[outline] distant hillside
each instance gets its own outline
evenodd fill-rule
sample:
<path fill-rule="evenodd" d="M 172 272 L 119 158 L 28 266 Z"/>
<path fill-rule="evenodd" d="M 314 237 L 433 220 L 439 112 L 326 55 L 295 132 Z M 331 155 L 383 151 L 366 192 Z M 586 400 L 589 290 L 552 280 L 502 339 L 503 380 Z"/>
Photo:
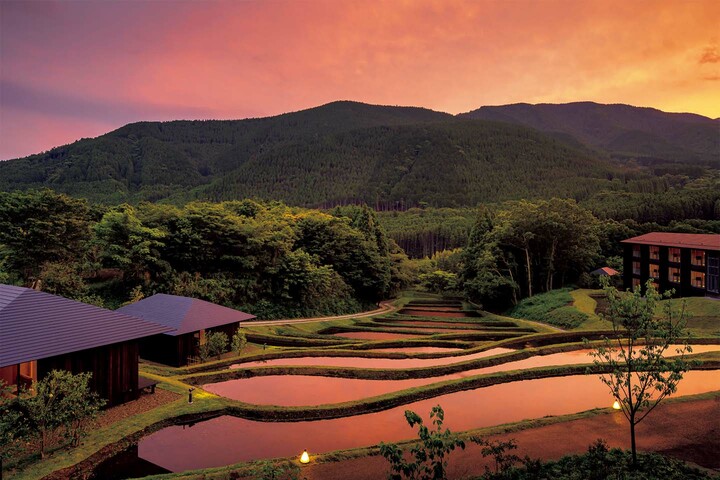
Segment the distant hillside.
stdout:
<path fill-rule="evenodd" d="M 703 116 L 685 113 L 668 113 L 650 108 L 643 108 L 620 104 L 606 105 L 589 102 L 579 102 L 564 104 L 518 104 L 499 106 L 487 106 L 460 116 L 469 118 L 498 121 L 522 125 L 546 132 L 567 134 L 589 146 L 598 147 L 618 157 L 639 157 L 648 160 L 665 160 L 720 165 L 720 122 Z"/>
<path fill-rule="evenodd" d="M 352 102 L 336 102 L 324 106 L 268 118 L 228 121 L 136 122 L 94 139 L 86 139 L 21 159 L 0 162 L 0 190 L 49 187 L 66 193 L 105 203 L 166 200 L 176 202 L 198 199 L 218 201 L 250 197 L 281 200 L 295 205 L 324 206 L 362 201 L 383 210 L 426 203 L 433 206 L 462 206 L 519 198 L 571 197 L 581 200 L 601 190 L 627 190 L 629 180 L 653 180 L 643 169 L 623 167 L 609 159 L 605 152 L 588 148 L 567 133 L 551 135 L 523 126 L 469 119 L 420 108 L 376 106 Z"/>

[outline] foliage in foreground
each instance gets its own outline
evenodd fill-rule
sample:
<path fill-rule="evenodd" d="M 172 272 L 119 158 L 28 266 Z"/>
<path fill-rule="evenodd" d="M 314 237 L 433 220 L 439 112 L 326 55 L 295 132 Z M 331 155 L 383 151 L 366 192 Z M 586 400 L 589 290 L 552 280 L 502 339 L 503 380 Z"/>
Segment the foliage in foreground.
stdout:
<path fill-rule="evenodd" d="M 492 459 L 492 467 L 485 465 L 485 473 L 475 478 L 479 480 L 690 480 L 702 480 L 711 478 L 707 474 L 678 460 L 653 453 L 636 455 L 635 451 L 628 451 L 616 448 L 610 449 L 604 440 L 600 439 L 590 445 L 586 454 L 566 456 L 557 461 L 544 462 L 526 456 L 522 458 L 513 453 L 519 447 L 515 440 L 488 440 L 474 436 L 469 440 L 481 446 L 481 455 Z M 443 429 L 444 410 L 438 405 L 431 409 L 430 417 L 435 428 L 431 431 L 414 411 L 406 410 L 404 415 L 410 426 L 419 425 L 418 433 L 419 441 L 410 449 L 410 456 L 396 444 L 380 443 L 380 454 L 390 462 L 391 473 L 387 476 L 388 480 L 445 480 L 449 455 L 456 447 L 465 448 L 465 441 L 448 429 Z"/>
<path fill-rule="evenodd" d="M 507 465 L 494 472 L 488 471 L 476 480 L 654 480 L 700 480 L 711 479 L 709 475 L 678 460 L 653 453 L 638 455 L 637 466 L 633 467 L 632 452 L 616 448 L 610 449 L 603 440 L 598 440 L 588 448 L 588 453 L 580 455 L 571 455 L 563 457 L 557 461 L 543 462 L 526 458 L 513 465 Z"/>
<path fill-rule="evenodd" d="M 41 458 L 52 448 L 66 444 L 73 447 L 78 446 L 81 438 L 85 436 L 92 420 L 94 420 L 105 401 L 89 388 L 91 373 L 72 374 L 66 371 L 54 370 L 40 381 L 33 383 L 33 393 L 24 392 L 18 397 L 11 398 L 0 394 L 0 456 L 8 457 L 13 452 L 26 448 L 28 444 L 36 446 Z"/>
<path fill-rule="evenodd" d="M 452 433 L 449 429 L 443 428 L 444 412 L 439 404 L 431 409 L 430 416 L 434 427 L 432 430 L 423 424 L 422 418 L 414 412 L 409 410 L 405 410 L 405 418 L 411 427 L 418 425 L 418 436 L 421 441 L 410 449 L 412 460 L 408 461 L 405 456 L 405 452 L 398 445 L 380 443 L 380 454 L 390 462 L 392 473 L 387 477 L 391 480 L 399 480 L 403 479 L 416 480 L 426 479 L 441 480 L 446 478 L 447 457 L 456 447 L 465 448 L 465 444 L 457 435 Z"/>

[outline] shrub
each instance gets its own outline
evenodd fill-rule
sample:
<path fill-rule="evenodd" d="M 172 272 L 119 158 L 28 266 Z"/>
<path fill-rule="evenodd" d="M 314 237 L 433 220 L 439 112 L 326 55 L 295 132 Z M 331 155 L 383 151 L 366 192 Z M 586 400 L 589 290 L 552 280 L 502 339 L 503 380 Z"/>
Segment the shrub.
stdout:
<path fill-rule="evenodd" d="M 199 355 L 201 362 L 205 362 L 212 356 L 218 357 L 228 351 L 229 340 L 227 335 L 223 332 L 210 332 L 206 334 L 205 343 L 199 347 Z"/>
<path fill-rule="evenodd" d="M 247 341 L 245 334 L 238 329 L 233 336 L 232 341 L 231 348 L 234 353 L 240 354 L 246 345 Z"/>

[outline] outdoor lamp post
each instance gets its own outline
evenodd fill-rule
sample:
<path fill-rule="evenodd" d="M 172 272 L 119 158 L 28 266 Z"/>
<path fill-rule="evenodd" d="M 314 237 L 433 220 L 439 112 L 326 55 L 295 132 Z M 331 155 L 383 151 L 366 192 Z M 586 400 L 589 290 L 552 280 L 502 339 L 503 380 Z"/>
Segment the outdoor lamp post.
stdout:
<path fill-rule="evenodd" d="M 310 462 L 309 454 L 308 453 L 306 449 L 302 452 L 302 453 L 300 457 L 300 461 L 302 464 L 306 464 Z"/>
<path fill-rule="evenodd" d="M 188 393 L 188 403 L 191 404 L 193 403 L 193 396 L 192 391 L 193 393 L 194 388 L 189 388 Z"/>

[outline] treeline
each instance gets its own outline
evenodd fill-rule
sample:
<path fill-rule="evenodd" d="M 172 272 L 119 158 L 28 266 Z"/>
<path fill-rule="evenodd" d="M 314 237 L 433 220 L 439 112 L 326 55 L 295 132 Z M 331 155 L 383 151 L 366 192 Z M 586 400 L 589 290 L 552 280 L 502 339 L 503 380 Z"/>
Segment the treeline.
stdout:
<path fill-rule="evenodd" d="M 614 225 L 618 223 L 624 226 L 623 235 L 633 236 L 652 231 L 665 231 L 683 233 L 718 233 L 716 225 L 720 218 L 720 178 L 716 172 L 697 179 L 672 177 L 622 182 L 614 178 L 615 189 L 601 191 L 578 203 L 608 225 L 605 230 L 611 231 L 615 229 Z M 436 252 L 466 246 L 468 237 L 477 216 L 477 209 L 467 208 L 438 208 L 426 207 L 410 209 L 405 212 L 379 212 L 378 218 L 387 232 L 407 253 L 410 258 L 432 257 Z M 502 203 L 489 203 L 482 207 L 496 213 L 502 207 Z"/>
<path fill-rule="evenodd" d="M 652 231 L 669 231 L 683 233 L 720 233 L 720 214 L 713 219 L 691 219 L 675 220 L 666 225 L 654 223 L 639 223 L 630 219 L 620 221 L 598 218 L 589 210 L 570 199 L 555 199 L 531 201 L 512 201 L 493 206 L 478 208 L 466 243 L 462 249 L 442 250 L 424 258 L 411 261 L 416 273 L 415 278 L 431 291 L 464 296 L 493 310 L 503 310 L 530 296 L 572 284 L 588 284 L 592 281 L 587 273 L 601 266 L 609 266 L 622 272 L 623 240 Z"/>
<path fill-rule="evenodd" d="M 385 231 L 406 253 L 411 258 L 431 257 L 437 252 L 465 246 L 474 222 L 477 216 L 477 209 L 469 208 L 425 208 L 414 208 L 404 211 L 377 212 L 377 216 Z"/>
<path fill-rule="evenodd" d="M 190 203 L 182 207 L 144 203 L 135 207 L 125 204 L 112 207 L 91 206 L 87 202 L 47 190 L 22 193 L 0 193 L 0 281 L 25 285 L 71 298 L 112 307 L 159 292 L 195 297 L 245 310 L 264 318 L 335 314 L 357 311 L 397 291 L 408 281 L 403 270 L 407 258 L 379 226 L 373 211 L 366 207 L 348 206 L 326 213 L 287 206 L 277 202 L 261 203 L 248 200 L 219 203 Z"/>

